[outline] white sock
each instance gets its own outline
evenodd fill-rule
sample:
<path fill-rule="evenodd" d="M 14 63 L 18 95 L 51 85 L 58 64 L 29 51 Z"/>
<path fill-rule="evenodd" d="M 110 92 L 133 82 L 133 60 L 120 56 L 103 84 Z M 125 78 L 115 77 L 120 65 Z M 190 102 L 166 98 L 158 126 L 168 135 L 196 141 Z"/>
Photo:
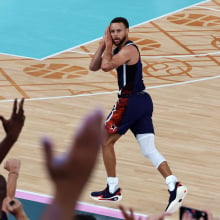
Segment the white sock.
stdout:
<path fill-rule="evenodd" d="M 165 180 L 167 185 L 168 185 L 168 187 L 169 191 L 173 191 L 175 188 L 175 187 L 177 180 L 176 176 L 172 175 L 168 176 L 167 176 Z"/>
<path fill-rule="evenodd" d="M 118 181 L 119 183 L 118 177 L 108 177 L 107 179 L 107 183 L 109 187 L 109 191 L 110 193 L 114 193 L 119 187 L 118 186 Z"/>

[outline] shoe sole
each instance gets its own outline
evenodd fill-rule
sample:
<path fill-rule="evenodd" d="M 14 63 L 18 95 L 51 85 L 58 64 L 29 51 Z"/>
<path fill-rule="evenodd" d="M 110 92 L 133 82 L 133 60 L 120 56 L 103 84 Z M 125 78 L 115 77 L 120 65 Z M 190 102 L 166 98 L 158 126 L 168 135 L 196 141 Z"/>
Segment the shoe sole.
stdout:
<path fill-rule="evenodd" d="M 96 201 L 99 201 L 104 202 L 106 201 L 109 202 L 107 201 L 112 202 L 117 202 L 121 200 L 122 199 L 122 195 L 118 196 L 114 196 L 109 198 L 95 197 L 94 197 L 90 195 L 90 199 L 91 198 Z"/>
<path fill-rule="evenodd" d="M 180 207 L 183 201 L 183 200 L 187 194 L 187 188 L 184 186 L 180 186 L 177 188 L 176 199 L 173 201 L 172 201 L 166 211 L 166 213 L 173 213 L 177 211 Z"/>

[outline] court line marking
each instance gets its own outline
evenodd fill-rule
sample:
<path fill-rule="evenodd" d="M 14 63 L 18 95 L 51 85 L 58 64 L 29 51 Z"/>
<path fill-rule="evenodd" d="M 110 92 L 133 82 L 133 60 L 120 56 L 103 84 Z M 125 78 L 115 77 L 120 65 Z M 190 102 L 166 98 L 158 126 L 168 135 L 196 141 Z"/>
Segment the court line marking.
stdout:
<path fill-rule="evenodd" d="M 25 59 L 37 60 L 41 60 L 36 58 L 24 56 L 12 54 L 4 53 L 0 53 L 0 55 L 12 56 L 13 57 Z"/>
<path fill-rule="evenodd" d="M 220 52 L 213 52 L 209 53 L 197 54 L 192 54 L 186 55 L 188 54 L 180 55 L 158 55 L 160 56 L 154 55 L 156 56 L 148 55 L 141 55 L 141 57 L 156 58 L 177 58 L 181 57 L 180 58 L 184 57 L 188 58 L 187 57 L 204 56 L 216 55 L 220 54 Z M 92 54 L 91 55 L 95 53 L 90 53 L 78 51 L 69 51 L 69 52 L 88 55 Z"/>
<path fill-rule="evenodd" d="M 158 55 L 160 56 L 154 55 L 156 56 L 148 55 L 141 55 L 141 57 L 158 58 L 177 58 L 188 57 L 205 56 L 216 55 L 220 54 L 220 52 L 209 52 L 211 53 L 195 54 L 191 54 L 187 55 L 189 54 L 177 55 Z M 93 52 L 90 53 L 86 52 L 74 50 L 71 50 L 67 49 L 68 50 L 63 52 L 65 52 L 76 53 L 86 55 L 92 55 L 95 53 Z M 5 55 L 21 58 L 36 60 L 40 60 L 39 61 L 42 59 L 37 59 L 29 57 L 25 57 L 11 54 L 0 53 L 0 55 Z M 95 39 L 94 41 L 96 41 Z"/>
<path fill-rule="evenodd" d="M 197 6 L 199 5 L 195 6 L 196 7 L 208 10 L 218 11 L 219 13 L 220 10 L 218 9 L 208 7 L 202 6 Z"/>
<path fill-rule="evenodd" d="M 75 210 L 80 211 L 101 215 L 111 217 L 123 219 L 123 217 L 119 209 L 107 208 L 109 207 L 95 205 L 83 202 L 77 202 L 77 204 L 75 208 Z M 17 189 L 16 191 L 16 195 L 14 195 L 18 198 L 27 200 L 37 202 L 44 204 L 50 204 L 53 198 L 52 196 L 44 195 L 46 194 L 35 193 L 27 191 Z M 134 213 L 136 217 L 146 217 L 148 216 L 143 214 L 137 213 L 136 212 Z"/>
<path fill-rule="evenodd" d="M 217 55 L 220 54 L 220 52 L 211 52 L 213 53 L 200 54 L 180 55 L 162 56 L 152 56 L 144 55 L 144 57 L 157 58 L 162 58 L 160 57 L 169 58 L 188 57 L 203 56 L 213 55 Z M 136 27 L 154 20 L 156 20 L 162 17 L 166 16 L 170 14 L 177 13 L 175 12 L 181 11 L 188 8 L 187 6 L 186 8 L 180 9 L 174 12 L 169 13 L 164 15 L 150 20 L 136 25 L 131 27 L 132 28 Z M 197 5 L 200 4 L 210 1 L 208 0 L 207 1 L 201 2 L 194 5 L 193 6 L 199 8 L 205 9 L 207 10 L 220 11 L 220 10 L 213 8 L 202 6 Z M 74 50 L 75 46 L 74 48 L 68 50 L 68 49 L 65 51 L 72 53 L 84 54 L 88 55 L 92 55 L 95 53 L 90 53 Z M 97 39 L 89 42 L 85 44 L 91 43 L 93 42 L 101 39 L 101 37 Z M 188 6 L 191 7 L 193 7 L 192 6 Z M 82 46 L 81 44 L 80 46 Z"/>
<path fill-rule="evenodd" d="M 71 50 L 72 50 L 79 47 L 83 45 L 89 44 L 102 38 L 103 37 L 99 37 L 99 38 L 86 42 L 83 43 L 75 46 L 71 48 L 68 48 L 64 50 L 58 52 L 42 58 L 37 58 L 24 56 L 12 54 L 2 53 L 0 53 L 2 55 L 6 55 L 15 57 L 26 58 L 34 60 L 42 61 L 43 60 L 56 56 L 65 52 L 71 52 Z M 182 8 L 174 11 L 157 17 L 152 19 L 150 19 L 144 22 L 142 22 L 136 25 L 129 27 L 132 28 L 133 28 L 147 23 L 164 17 L 178 12 L 181 11 L 182 11 L 191 7 L 198 7 L 199 4 L 203 4 L 203 3 L 211 1 L 212 0 L 203 0 L 205 1 L 201 1 L 198 3 L 193 4 Z"/>
<path fill-rule="evenodd" d="M 206 0 L 202 1 L 198 3 L 193 4 L 182 8 L 174 11 L 157 17 L 140 23 L 136 25 L 131 26 L 130 28 L 134 28 L 139 26 L 156 20 L 167 16 L 184 10 L 189 8 L 192 7 L 196 6 L 200 4 L 204 4 L 203 3 L 211 1 L 212 0 Z M 103 37 L 100 37 L 91 41 L 86 42 L 82 44 L 80 44 L 71 48 L 64 50 L 54 54 L 52 54 L 43 58 L 39 59 L 40 60 L 49 59 L 47 58 L 53 57 L 62 53 L 67 52 L 72 52 L 70 51 L 81 46 L 92 43 L 93 42 L 101 39 Z"/>
<path fill-rule="evenodd" d="M 21 190 L 16 190 L 16 196 L 19 198 L 23 198 L 27 200 L 35 201 L 44 203 L 46 202 L 47 204 L 51 201 L 52 197 L 47 195 L 30 192 L 25 191 Z M 104 214 L 105 216 L 109 216 L 119 218 L 117 217 L 122 218 L 122 215 L 121 215 L 119 210 L 109 208 L 85 203 L 81 202 L 78 202 L 77 207 L 80 208 L 80 204 L 81 205 L 83 210 L 83 206 L 95 207 L 99 210 L 109 210 L 108 214 Z M 219 78 L 220 74 L 216 76 L 210 77 L 194 80 L 183 82 L 171 84 L 148 87 L 147 88 L 147 89 L 151 89 L 167 87 L 178 85 L 187 84 L 202 81 Z M 71 96 L 48 97 L 44 98 L 40 98 L 28 99 L 29 100 L 55 99 L 62 98 L 71 98 L 81 96 L 100 95 L 107 94 L 116 93 L 119 91 L 115 91 L 111 92 L 102 93 L 90 94 L 86 94 Z M 66 51 L 71 52 L 72 52 L 71 49 L 68 49 L 61 52 L 54 54 L 53 56 L 57 55 Z M 39 60 L 43 60 L 48 58 L 52 56 L 49 56 L 41 59 L 29 58 L 32 59 Z M 100 212 L 98 213 L 94 212 L 94 208 L 92 208 L 89 212 L 92 213 L 100 214 Z M 0 100 L 0 102 L 4 102 L 13 101 L 15 100 Z M 211 0 L 207 0 L 202 2 L 201 2 L 194 5 L 195 6 L 202 3 L 210 1 Z M 144 216 L 146 217 L 148 215 L 139 214 L 135 213 L 135 215 L 140 216 Z M 201 55 L 188 55 L 190 56 L 207 56 L 203 54 L 199 54 Z M 189 7 L 187 7 L 173 12 L 171 13 L 175 13 L 178 11 L 184 10 L 185 9 Z M 10 54 L 5 54 L 7 55 L 19 57 L 24 57 Z M 181 54 L 176 56 L 164 56 L 167 57 L 176 57 L 181 56 L 182 58 Z M 151 20 L 154 20 L 165 16 L 167 15 L 164 15 L 157 18 Z M 118 213 L 115 216 L 113 213 L 113 211 Z M 81 46 L 79 45 L 72 48 L 72 49 Z M 26 197 L 24 196 L 25 193 L 29 195 Z M 140 24 L 132 27 L 135 27 L 141 25 L 142 23 Z M 91 40 L 90 43 L 99 39 L 101 38 L 97 39 L 92 41 Z M 206 9 L 214 10 L 215 9 L 207 8 Z M 206 7 L 203 7 L 198 6 L 196 7 L 204 8 Z M 83 44 L 82 45 L 86 44 L 90 42 L 88 42 Z M 165 57 L 163 56 L 156 56 L 159 57 Z M 88 207 L 85 211 L 88 211 Z M 73 52 L 77 52 L 78 51 L 73 51 Z M 0 54 L 4 54 L 5 55 L 4 53 L 0 53 Z M 187 56 L 187 55 L 184 55 L 184 57 Z M 39 197 L 41 197 L 40 201 Z M 218 54 L 218 51 L 217 53 L 214 54 Z M 24 56 L 26 59 L 27 57 Z M 193 6 L 188 6 L 191 7 Z M 38 200 L 35 199 L 37 198 Z M 110 214 L 112 215 L 107 215 Z"/>
<path fill-rule="evenodd" d="M 78 201 L 76 206 L 75 209 L 76 210 L 93 214 L 101 215 L 116 218 L 123 219 L 123 217 L 119 209 L 107 208 L 109 207 L 95 205 L 88 203 Z M 45 204 L 50 204 L 53 197 L 48 195 L 38 193 L 30 192 L 23 190 L 18 189 L 17 188 L 15 197 L 22 199 L 38 202 Z M 220 78 L 220 74 L 216 76 L 210 77 L 194 80 L 183 82 L 171 84 L 155 86 L 148 87 L 148 89 L 154 89 L 167 87 L 185 84 L 189 84 L 192 83 Z M 111 92 L 101 93 L 91 94 L 87 94 L 72 96 L 49 97 L 45 98 L 38 98 L 30 99 L 28 100 L 33 100 L 63 98 L 71 98 L 81 96 L 101 95 L 106 94 L 116 93 L 119 91 L 115 91 Z M 134 212 L 134 214 L 137 220 L 140 216 L 146 218 L 148 215 L 143 214 Z M 5 100 L 5 103 L 6 102 L 10 101 L 14 101 L 12 100 Z M 4 101 L 0 101 L 0 102 L 4 102 Z"/>
<path fill-rule="evenodd" d="M 84 97 L 93 96 L 102 95 L 106 95 L 111 94 L 118 93 L 118 89 L 117 91 L 108 92 L 104 92 L 89 94 L 90 93 L 84 94 L 73 95 L 65 96 L 61 96 L 49 97 L 31 98 L 25 99 L 28 101 L 34 101 L 45 100 L 60 99 L 69 98 Z M 215 75 L 217 76 L 214 76 L 203 78 L 192 80 L 181 82 L 168 84 L 155 86 L 146 86 L 146 90 L 156 89 L 160 88 L 176 86 L 185 84 L 189 84 L 198 82 L 210 80 L 220 78 L 220 75 Z M 12 102 L 15 100 L 13 99 L 9 100 L 0 100 L 0 103 L 7 102 Z M 146 82 L 145 84 L 147 84 Z"/>

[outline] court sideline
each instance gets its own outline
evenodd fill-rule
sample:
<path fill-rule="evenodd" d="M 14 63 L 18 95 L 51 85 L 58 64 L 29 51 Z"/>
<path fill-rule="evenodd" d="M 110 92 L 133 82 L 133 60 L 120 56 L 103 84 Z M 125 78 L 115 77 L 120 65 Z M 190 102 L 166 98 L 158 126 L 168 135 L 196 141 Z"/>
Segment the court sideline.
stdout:
<path fill-rule="evenodd" d="M 140 48 L 144 65 L 144 79 L 155 101 L 155 125 L 157 132 L 157 142 L 159 147 L 171 163 L 177 173 L 189 187 L 190 193 L 185 204 L 203 209 L 204 205 L 220 217 L 218 206 L 220 200 L 220 195 L 218 186 L 219 174 L 219 117 L 219 88 L 220 40 L 219 35 L 220 19 L 219 15 L 220 7 L 220 2 L 213 0 L 202 3 L 135 26 L 131 28 L 131 36 Z M 36 146 L 42 133 L 48 133 L 54 137 L 58 145 L 57 153 L 61 153 L 68 142 L 72 130 L 76 128 L 81 118 L 88 111 L 101 104 L 106 111 L 112 107 L 117 91 L 114 72 L 104 75 L 101 71 L 94 73 L 88 72 L 88 63 L 98 43 L 98 39 L 40 60 L 19 56 L 0 54 L 1 109 L 2 113 L 7 115 L 14 97 L 24 96 L 26 100 L 25 107 L 28 121 L 19 142 L 9 155 L 21 158 L 23 162 L 17 194 L 19 198 L 30 199 L 44 203 L 48 203 L 52 189 L 43 170 L 43 160 L 41 156 L 40 146 Z M 146 160 L 142 158 L 132 137 L 129 133 L 127 138 L 123 138 L 118 147 L 118 167 L 125 195 L 123 203 L 128 207 L 133 206 L 137 213 L 147 214 L 161 211 L 166 206 L 167 198 L 167 192 L 160 177 Z M 114 217 L 119 215 L 116 204 L 105 204 L 95 203 L 88 198 L 88 193 L 95 188 L 103 187 L 105 174 L 100 157 L 97 168 L 82 198 L 79 209 L 101 213 Z M 136 187 L 142 189 L 137 192 Z"/>

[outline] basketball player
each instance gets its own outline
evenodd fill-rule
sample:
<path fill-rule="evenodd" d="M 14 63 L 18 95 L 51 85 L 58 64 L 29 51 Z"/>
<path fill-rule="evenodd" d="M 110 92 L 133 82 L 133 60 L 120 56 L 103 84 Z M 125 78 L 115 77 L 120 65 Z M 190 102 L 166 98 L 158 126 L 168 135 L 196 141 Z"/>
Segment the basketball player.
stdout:
<path fill-rule="evenodd" d="M 98 201 L 119 201 L 122 197 L 121 190 L 116 172 L 116 159 L 114 149 L 114 144 L 130 129 L 134 135 L 140 147 L 142 153 L 151 161 L 154 166 L 161 174 L 164 178 L 170 194 L 168 204 L 165 210 L 169 213 L 177 211 L 181 204 L 183 199 L 186 195 L 187 191 L 186 187 L 182 185 L 172 173 L 166 160 L 156 148 L 154 141 L 154 129 L 152 120 L 153 106 L 152 100 L 150 96 L 145 90 L 145 86 L 142 77 L 142 65 L 139 51 L 136 45 L 128 39 L 129 27 L 129 23 L 125 18 L 117 17 L 110 22 L 110 26 L 107 27 L 103 38 L 100 42 L 99 46 L 92 59 L 89 66 L 91 71 L 96 71 L 100 69 L 106 72 L 116 68 L 117 72 L 119 90 L 118 99 L 112 110 L 106 119 L 105 126 L 107 133 L 105 141 L 102 147 L 103 159 L 107 174 L 107 186 L 104 190 L 91 193 L 91 198 Z"/>

